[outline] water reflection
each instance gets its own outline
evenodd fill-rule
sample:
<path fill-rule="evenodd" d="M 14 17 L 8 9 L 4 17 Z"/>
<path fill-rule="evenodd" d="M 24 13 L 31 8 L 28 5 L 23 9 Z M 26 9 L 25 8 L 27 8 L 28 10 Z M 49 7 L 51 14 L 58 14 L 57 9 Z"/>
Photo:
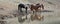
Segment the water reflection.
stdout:
<path fill-rule="evenodd" d="M 27 21 L 27 22 L 36 21 L 34 20 L 40 21 L 44 20 L 44 15 L 40 15 L 42 14 L 39 12 L 35 12 L 33 13 L 35 14 L 31 13 L 27 15 L 27 20 L 26 18 L 26 14 L 23 16 L 19 16 L 18 19 L 19 23 L 23 23 Z"/>
<path fill-rule="evenodd" d="M 39 21 L 43 19 L 45 17 L 40 14 L 35 14 L 37 13 L 33 14 L 32 13 L 31 18 L 32 22 L 34 20 L 39 20 Z"/>
<path fill-rule="evenodd" d="M 33 23 L 34 22 L 35 23 L 36 20 L 36 23 L 40 23 L 41 22 L 42 24 L 44 24 L 45 22 L 49 22 L 50 19 L 52 18 L 52 16 L 54 16 L 54 15 L 51 15 L 51 12 L 55 12 L 51 10 L 43 10 L 39 12 L 34 12 L 34 14 L 31 12 L 30 11 L 27 11 L 28 13 L 27 13 L 27 19 L 26 19 L 26 13 L 24 12 L 22 14 L 24 14 L 24 15 L 20 15 L 20 17 L 18 17 L 18 21 L 19 21 L 19 23 L 22 23 L 23 24 L 23 23 Z M 47 13 L 47 12 L 50 12 L 50 14 Z M 42 12 L 46 12 L 46 14 Z M 20 13 L 21 14 L 21 13 Z M 52 14 L 53 14 L 53 13 Z"/>
<path fill-rule="evenodd" d="M 43 11 L 39 11 L 42 12 L 55 12 L 51 10 L 41 10 Z"/>

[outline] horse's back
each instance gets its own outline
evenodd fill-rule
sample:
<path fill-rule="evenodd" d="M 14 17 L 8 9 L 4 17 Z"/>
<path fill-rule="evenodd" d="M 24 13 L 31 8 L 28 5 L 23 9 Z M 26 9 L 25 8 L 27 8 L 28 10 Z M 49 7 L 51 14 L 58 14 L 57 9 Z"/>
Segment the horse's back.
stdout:
<path fill-rule="evenodd" d="M 23 4 L 19 4 L 18 7 L 25 8 L 25 5 Z"/>

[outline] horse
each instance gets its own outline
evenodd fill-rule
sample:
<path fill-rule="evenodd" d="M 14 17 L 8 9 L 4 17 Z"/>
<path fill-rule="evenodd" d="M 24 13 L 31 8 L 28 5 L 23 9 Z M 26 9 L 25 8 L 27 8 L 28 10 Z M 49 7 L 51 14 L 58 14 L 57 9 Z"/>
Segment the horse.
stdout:
<path fill-rule="evenodd" d="M 23 7 L 26 11 L 27 14 L 27 8 L 28 8 L 24 3 L 23 5 L 22 3 L 18 5 L 18 10 L 19 12 L 23 12 L 22 9 Z"/>
<path fill-rule="evenodd" d="M 40 5 L 39 3 L 34 6 L 33 3 L 30 8 L 31 10 L 31 12 L 32 10 L 34 14 L 34 10 L 37 12 L 39 8 L 42 9 L 40 8 L 44 9 L 44 5 L 42 4 Z"/>
<path fill-rule="evenodd" d="M 26 11 L 25 10 L 26 13 L 26 20 L 27 18 L 27 13 L 28 5 L 26 4 L 22 4 L 22 3 L 18 5 L 18 10 L 19 12 L 23 12 L 22 9 L 23 7 Z"/>
<path fill-rule="evenodd" d="M 44 11 L 44 5 L 39 3 L 36 4 L 35 5 L 33 4 L 26 4 L 28 5 L 30 10 L 33 11 L 34 14 L 34 9 L 37 13 L 38 12 L 40 7 L 40 12 L 42 8 Z"/>

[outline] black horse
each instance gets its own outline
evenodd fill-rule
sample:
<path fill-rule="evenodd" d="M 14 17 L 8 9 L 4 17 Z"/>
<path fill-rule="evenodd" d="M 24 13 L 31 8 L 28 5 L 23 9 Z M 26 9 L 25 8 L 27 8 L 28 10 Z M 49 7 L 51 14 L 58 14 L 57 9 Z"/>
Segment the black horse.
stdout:
<path fill-rule="evenodd" d="M 26 5 L 21 3 L 21 4 L 18 5 L 18 12 L 21 14 L 23 13 L 22 9 L 23 7 L 26 11 L 25 10 L 26 14 L 26 20 L 27 18 L 27 11 L 28 7 L 26 3 Z M 21 12 L 22 13 L 20 13 L 20 12 Z"/>
<path fill-rule="evenodd" d="M 22 9 L 23 7 L 26 11 L 27 14 L 27 9 L 28 7 L 21 3 L 21 4 L 18 5 L 18 10 L 19 12 L 23 12 Z"/>

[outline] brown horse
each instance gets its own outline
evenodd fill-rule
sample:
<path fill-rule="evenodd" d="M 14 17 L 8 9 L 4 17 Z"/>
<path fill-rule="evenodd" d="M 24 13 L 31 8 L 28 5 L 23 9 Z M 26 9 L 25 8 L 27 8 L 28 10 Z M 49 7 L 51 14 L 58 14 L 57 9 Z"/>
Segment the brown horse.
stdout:
<path fill-rule="evenodd" d="M 44 9 L 44 8 L 43 4 L 40 5 L 39 3 L 34 6 L 32 3 L 30 10 L 31 8 L 31 11 L 35 11 L 33 10 L 38 11 L 39 8 L 42 9 L 40 8 Z"/>

